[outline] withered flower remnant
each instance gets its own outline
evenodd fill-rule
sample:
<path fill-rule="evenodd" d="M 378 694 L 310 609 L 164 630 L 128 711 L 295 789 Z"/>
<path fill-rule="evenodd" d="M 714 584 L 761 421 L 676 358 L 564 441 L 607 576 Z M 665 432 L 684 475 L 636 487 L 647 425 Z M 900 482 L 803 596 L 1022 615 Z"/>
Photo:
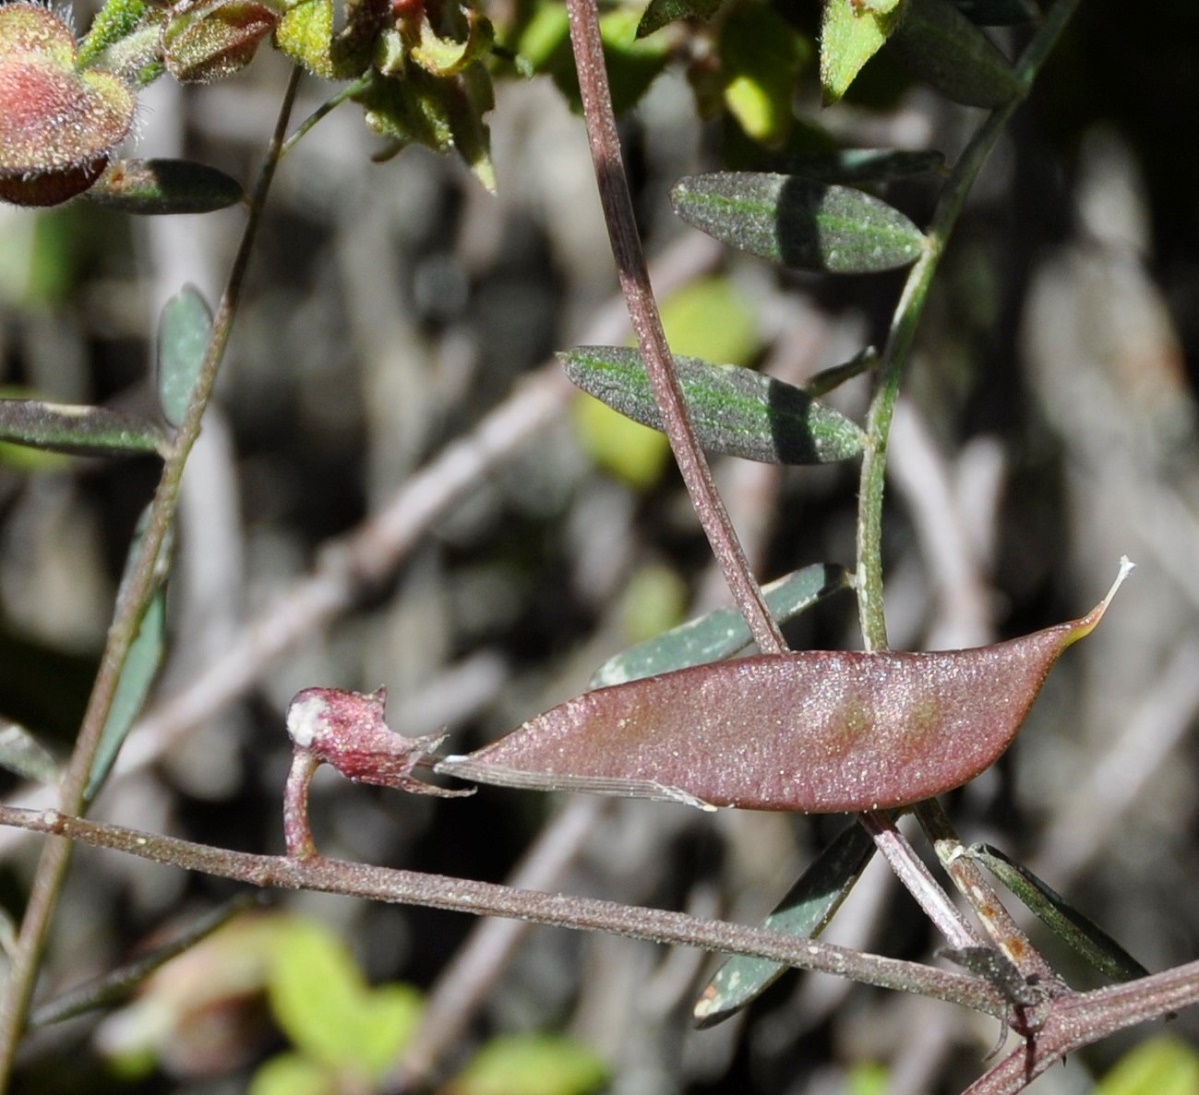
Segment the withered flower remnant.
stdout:
<path fill-rule="evenodd" d="M 316 855 L 307 821 L 307 787 L 319 763 L 327 763 L 354 781 L 443 797 L 470 795 L 474 790 L 453 790 L 426 783 L 412 775 L 417 766 L 432 766 L 432 755 L 444 739 L 445 733 L 409 738 L 393 732 L 385 723 L 386 688 L 365 694 L 339 689 L 315 687 L 299 691 L 289 706 L 286 718 L 287 731 L 295 748 L 285 794 L 284 827 L 289 854 L 302 858 Z"/>

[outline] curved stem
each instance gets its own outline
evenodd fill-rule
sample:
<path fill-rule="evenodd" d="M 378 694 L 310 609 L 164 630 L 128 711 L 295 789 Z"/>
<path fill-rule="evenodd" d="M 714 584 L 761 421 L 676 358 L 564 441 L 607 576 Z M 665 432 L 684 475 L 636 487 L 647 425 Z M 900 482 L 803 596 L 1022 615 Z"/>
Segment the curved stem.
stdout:
<path fill-rule="evenodd" d="M 185 463 L 200 430 L 201 421 L 221 364 L 240 296 L 240 291 L 279 154 L 301 70 L 295 69 L 288 85 L 268 153 L 252 197 L 246 226 L 212 329 L 212 335 L 186 415 L 167 454 L 138 557 L 119 596 L 99 670 L 59 796 L 63 811 L 79 814 L 86 806 L 85 791 L 124 662 L 138 631 L 144 609 L 155 588 L 157 559 L 174 515 Z M 45 939 L 69 863 L 72 844 L 56 839 L 48 843 L 39 862 L 0 1005 L 0 1092 L 6 1087 L 25 1020 Z"/>

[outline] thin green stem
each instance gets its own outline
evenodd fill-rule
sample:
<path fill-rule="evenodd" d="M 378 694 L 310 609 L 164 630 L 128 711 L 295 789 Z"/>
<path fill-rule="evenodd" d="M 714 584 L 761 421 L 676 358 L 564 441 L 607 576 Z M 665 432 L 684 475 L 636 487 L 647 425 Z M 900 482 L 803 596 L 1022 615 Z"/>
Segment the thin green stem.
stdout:
<path fill-rule="evenodd" d="M 158 557 L 175 512 L 185 462 L 199 434 L 202 418 L 221 364 L 240 297 L 240 291 L 283 140 L 299 77 L 298 68 L 289 82 L 270 147 L 251 201 L 246 226 L 213 326 L 213 332 L 189 407 L 166 457 L 138 557 L 115 608 L 102 660 L 60 792 L 63 811 L 80 814 L 85 806 L 85 790 L 123 666 L 157 582 L 155 571 Z M 45 939 L 69 864 L 72 845 L 69 841 L 49 841 L 39 862 L 0 1005 L 0 1093 L 6 1089 L 28 1010 Z"/>
<path fill-rule="evenodd" d="M 945 246 L 955 226 L 973 184 L 1021 99 L 1017 99 L 991 113 L 978 129 L 950 174 L 927 234 L 926 250 L 910 271 L 894 315 L 879 371 L 878 385 L 868 412 L 866 426 L 868 439 L 861 470 L 859 500 L 857 588 L 860 622 L 867 650 L 882 650 L 888 647 L 883 601 L 882 546 L 882 516 L 885 469 L 890 428 L 900 385 L 927 297 Z M 1017 68 L 1026 88 L 1030 87 L 1080 1 L 1060 0 L 1050 10 Z"/>
<path fill-rule="evenodd" d="M 890 429 L 902 378 L 929 291 L 942 255 L 975 180 L 1021 100 L 1017 99 L 991 113 L 977 130 L 949 177 L 926 235 L 925 251 L 911 269 L 897 305 L 879 371 L 878 385 L 866 418 L 867 440 L 861 472 L 859 498 L 857 588 L 860 623 L 867 650 L 885 650 L 888 646 L 883 600 L 882 521 L 885 470 Z M 1060 986 L 1060 981 L 1008 915 L 998 897 L 977 866 L 950 853 L 958 841 L 938 804 L 922 803 L 914 810 L 958 887 L 979 916 L 988 933 L 1026 976 L 1035 974 Z M 1052 8 L 1017 67 L 1026 89 L 1030 87 L 1080 1 L 1061 0 Z"/>
<path fill-rule="evenodd" d="M 282 161 L 308 133 L 312 128 L 344 102 L 363 91 L 370 85 L 372 77 L 368 74 L 344 86 L 309 115 L 283 143 L 278 159 Z"/>

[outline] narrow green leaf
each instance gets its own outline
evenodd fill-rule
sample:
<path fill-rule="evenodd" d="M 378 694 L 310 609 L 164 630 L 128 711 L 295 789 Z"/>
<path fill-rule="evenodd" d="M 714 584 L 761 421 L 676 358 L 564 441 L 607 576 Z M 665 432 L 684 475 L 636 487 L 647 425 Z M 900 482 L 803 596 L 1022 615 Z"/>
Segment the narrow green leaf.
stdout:
<path fill-rule="evenodd" d="M 159 452 L 165 441 L 161 431 L 155 424 L 128 413 L 101 407 L 49 403 L 40 401 L 0 398 L 0 440 L 49 451 L 77 455 L 116 456 Z"/>
<path fill-rule="evenodd" d="M 24 778 L 47 784 L 56 784 L 61 773 L 59 766 L 52 754 L 27 729 L 12 721 L 0 716 L 0 766 Z"/>
<path fill-rule="evenodd" d="M 589 685 L 590 689 L 605 687 L 730 657 L 750 644 L 753 638 L 742 615 L 734 609 L 720 609 L 688 622 L 625 650 L 608 661 L 594 674 Z M 770 613 L 782 624 L 836 592 L 849 587 L 848 575 L 844 568 L 831 564 L 812 564 L 765 586 L 763 591 Z"/>
<path fill-rule="evenodd" d="M 138 634 L 131 647 L 123 667 L 85 791 L 85 799 L 91 802 L 103 787 L 133 722 L 141 711 L 161 664 L 165 646 L 166 592 L 160 587 L 149 603 L 141 619 Z"/>
<path fill-rule="evenodd" d="M 945 159 L 942 153 L 935 151 L 911 151 L 862 148 L 792 157 L 786 161 L 785 170 L 788 174 L 798 175 L 817 183 L 851 185 L 876 184 L 938 172 L 944 167 Z"/>
<path fill-rule="evenodd" d="M 183 420 L 193 393 L 211 335 L 212 317 L 210 309 L 197 289 L 189 285 L 168 301 L 163 310 L 158 331 L 158 383 L 160 402 L 165 416 L 170 424 L 177 427 Z"/>
<path fill-rule="evenodd" d="M 1103 1078 L 1093 1090 L 1092 1095 L 1194 1095 L 1199 1089 L 1199 1054 L 1193 1046 L 1176 1037 L 1162 1034 L 1145 1042 L 1128 1052 Z"/>
<path fill-rule="evenodd" d="M 966 851 L 969 856 L 981 862 L 1044 923 L 1101 972 L 1116 981 L 1130 981 L 1148 975 L 1148 971 L 1096 924 L 1075 909 L 1061 896 L 1025 867 L 1016 863 L 998 849 L 985 844 L 974 844 Z"/>
<path fill-rule="evenodd" d="M 903 267 L 917 260 L 924 246 L 924 235 L 908 218 L 882 201 L 854 188 L 819 184 L 797 176 L 760 173 L 717 173 L 682 178 L 670 194 L 676 213 L 687 223 L 732 246 L 792 267 L 841 273 L 867 273 Z"/>
<path fill-rule="evenodd" d="M 889 0 L 885 3 L 861 4 L 851 0 L 826 0 L 821 29 L 820 72 L 824 103 L 828 105 L 842 97 L 867 61 L 882 47 L 898 23 L 897 0 Z"/>
<path fill-rule="evenodd" d="M 764 923 L 763 927 L 807 938 L 815 937 L 825 928 L 871 859 L 874 849 L 873 840 L 860 825 L 854 824 L 844 830 L 817 858 L 799 879 Z M 755 999 L 787 969 L 786 965 L 759 958 L 737 956 L 726 961 L 718 970 L 702 993 L 693 1010 L 695 1024 L 702 1028 L 712 1026 L 726 1019 Z"/>
<path fill-rule="evenodd" d="M 478 1052 L 468 1067 L 445 1088 L 446 1095 L 588 1095 L 605 1087 L 609 1081 L 609 1071 L 603 1059 L 591 1049 L 581 1043 L 563 1036 L 548 1034 L 505 1035 L 492 1039 Z"/>
<path fill-rule="evenodd" d="M 813 464 L 851 459 L 861 451 L 865 434 L 850 419 L 821 404 L 801 389 L 737 366 L 719 366 L 695 358 L 675 357 L 677 373 L 701 446 L 710 451 L 768 463 Z M 620 347 L 580 347 L 559 355 L 573 384 L 626 416 L 657 431 L 662 429 L 661 419 L 639 351 Z"/>
<path fill-rule="evenodd" d="M 1000 107 L 1025 94 L 1027 89 L 1009 61 L 987 35 L 947 0 L 905 0 L 901 21 L 889 39 L 889 48 L 907 69 L 956 103 L 990 109 Z"/>
<path fill-rule="evenodd" d="M 100 178 L 85 194 L 87 200 L 123 213 L 144 215 L 191 214 L 205 213 L 229 207 L 244 200 L 245 194 L 240 184 L 222 171 L 204 164 L 181 160 L 160 159 L 142 160 L 131 159 L 113 162 Z"/>
<path fill-rule="evenodd" d="M 691 18 L 706 22 L 713 16 L 724 0 L 651 0 L 639 22 L 636 33 L 637 38 L 642 38 L 672 22 Z"/>

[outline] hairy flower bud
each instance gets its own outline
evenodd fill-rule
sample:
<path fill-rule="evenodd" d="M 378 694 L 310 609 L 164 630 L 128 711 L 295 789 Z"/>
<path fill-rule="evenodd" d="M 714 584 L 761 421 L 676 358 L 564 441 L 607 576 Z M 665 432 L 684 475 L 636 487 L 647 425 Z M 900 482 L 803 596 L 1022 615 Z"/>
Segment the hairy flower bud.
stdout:
<path fill-rule="evenodd" d="M 57 14 L 32 4 L 18 3 L 0 7 L 0 199 L 21 205 L 42 206 L 60 204 L 91 186 L 104 170 L 113 151 L 130 132 L 136 102 L 132 90 L 118 77 L 105 71 L 75 69 L 76 45 L 71 29 Z"/>

